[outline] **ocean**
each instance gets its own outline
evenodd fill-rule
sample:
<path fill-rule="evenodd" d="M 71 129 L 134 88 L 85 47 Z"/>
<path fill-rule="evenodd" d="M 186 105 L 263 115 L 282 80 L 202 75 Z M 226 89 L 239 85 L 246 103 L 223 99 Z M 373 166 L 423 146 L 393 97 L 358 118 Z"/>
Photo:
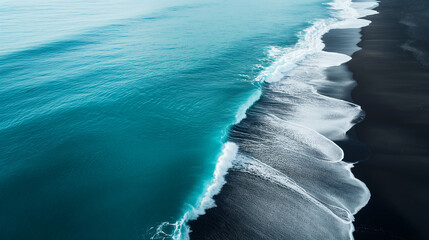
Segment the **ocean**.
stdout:
<path fill-rule="evenodd" d="M 11 1 L 7 0 L 0 3 L 0 237 L 6 239 L 186 239 L 190 231 L 187 222 L 195 219 L 216 204 L 213 199 L 225 182 L 224 176 L 237 158 L 249 152 L 241 151 L 240 139 L 256 149 L 259 145 L 246 135 L 231 137 L 231 129 L 246 118 L 246 112 L 264 93 L 266 84 L 277 82 L 297 68 L 308 56 L 320 53 L 323 48 L 320 37 L 335 25 L 360 23 L 354 19 L 362 15 L 339 15 L 340 10 L 351 10 L 349 1 L 336 0 L 334 5 L 321 0 L 218 1 L 174 0 L 150 1 L 146 0 L 68 1 L 63 0 Z M 299 124 L 313 128 L 327 138 L 314 140 L 313 145 L 327 146 L 325 154 L 341 161 L 342 153 L 329 141 L 341 138 L 361 114 L 356 106 L 347 104 L 333 114 L 344 114 L 344 122 L 315 122 L 311 115 L 324 99 L 310 98 L 312 102 L 302 102 L 302 115 L 289 114 L 292 125 Z M 341 54 L 321 55 L 323 66 L 341 64 L 350 58 Z M 357 210 L 369 197 L 362 183 L 356 183 L 363 200 L 353 205 Z M 306 83 L 296 81 L 282 87 L 286 90 L 299 92 Z M 256 114 L 267 117 L 261 108 Z M 305 133 L 296 137 L 307 141 Z M 332 131 L 330 124 L 339 127 Z M 239 164 L 249 165 L 246 159 Z"/>

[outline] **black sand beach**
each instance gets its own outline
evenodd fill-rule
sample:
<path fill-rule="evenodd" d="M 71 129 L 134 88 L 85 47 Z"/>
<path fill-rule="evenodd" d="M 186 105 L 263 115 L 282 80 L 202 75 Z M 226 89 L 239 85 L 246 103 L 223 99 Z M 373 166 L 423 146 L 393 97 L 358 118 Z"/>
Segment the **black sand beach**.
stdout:
<path fill-rule="evenodd" d="M 429 215 L 429 68 L 425 63 L 429 41 L 429 1 L 382 0 L 377 10 L 380 14 L 367 17 L 373 23 L 362 30 L 362 40 L 358 45 L 363 49 L 355 53 L 348 64 L 358 85 L 352 95 L 354 102 L 360 105 L 366 113 L 366 119 L 355 127 L 358 138 L 369 146 L 371 153 L 368 159 L 357 164 L 353 170 L 356 177 L 366 183 L 371 193 L 371 199 L 368 205 L 356 215 L 354 235 L 356 239 L 429 239 L 429 232 L 427 216 Z M 404 46 L 412 46 L 412 51 L 405 51 Z"/>
<path fill-rule="evenodd" d="M 314 85 L 318 92 L 326 96 L 356 103 L 366 112 L 366 119 L 348 131 L 346 139 L 334 141 L 344 150 L 344 162 L 358 162 L 352 170 L 356 177 L 367 185 L 371 193 L 369 204 L 355 215 L 353 236 L 357 239 L 429 239 L 426 217 L 429 213 L 429 125 L 429 74 L 427 49 L 429 40 L 428 21 L 421 21 L 429 16 L 428 4 L 423 1 L 383 0 L 377 10 L 380 14 L 367 17 L 373 23 L 362 29 L 333 29 L 323 37 L 325 51 L 341 53 L 354 56 L 350 62 L 326 70 L 327 81 Z M 217 206 L 190 223 L 192 239 L 346 239 L 347 234 L 339 233 L 345 229 L 336 219 L 325 215 L 303 199 L 299 201 L 296 191 L 273 184 L 263 179 L 232 169 L 226 177 L 227 182 L 219 195 L 215 196 Z M 307 160 L 287 151 L 295 142 L 288 132 L 281 147 L 271 142 L 270 131 L 281 132 L 285 130 L 267 122 L 262 113 L 272 113 L 282 116 L 287 112 L 294 112 L 296 106 L 287 102 L 300 99 L 296 96 L 280 95 L 268 86 L 264 90 L 264 95 L 248 112 L 248 117 L 232 130 L 231 139 L 239 144 L 244 153 L 280 170 L 306 188 L 321 188 L 324 194 L 359 196 L 353 191 L 354 185 L 348 186 L 350 191 L 345 190 L 346 185 L 339 185 L 332 189 L 325 186 L 335 186 L 334 182 L 324 182 L 331 178 L 339 182 L 344 180 L 340 173 L 323 165 L 306 165 Z M 249 144 L 246 139 L 256 142 L 269 142 L 268 153 L 255 149 L 256 145 Z M 299 178 L 300 174 L 309 179 L 308 185 Z M 319 177 L 306 169 L 314 167 Z M 288 120 L 292 116 L 286 115 L 284 119 Z M 354 122 L 363 120 L 358 116 Z M 357 45 L 362 49 L 356 53 Z M 296 163 L 302 166 L 294 169 Z"/>
<path fill-rule="evenodd" d="M 190 221 L 191 239 L 350 239 L 353 228 L 350 217 L 366 203 L 368 194 L 360 182 L 353 178 L 344 162 L 337 162 L 342 158 L 341 150 L 327 139 L 335 139 L 351 121 L 355 123 L 362 120 L 362 112 L 354 105 L 347 102 L 351 100 L 351 91 L 356 85 L 351 73 L 344 64 L 326 69 L 312 68 L 303 63 L 299 68 L 305 72 L 302 77 L 288 76 L 280 83 L 266 84 L 261 98 L 247 113 L 247 117 L 232 129 L 229 140 L 239 145 L 240 153 L 258 161 L 247 171 L 231 169 L 226 177 L 226 183 L 219 194 L 214 197 L 217 207 L 209 209 L 195 221 Z M 360 39 L 360 29 L 344 29 L 331 31 L 322 38 L 326 45 L 325 51 L 334 52 L 350 55 L 359 49 L 356 45 Z M 355 158 L 347 157 L 346 161 L 354 162 L 367 156 L 367 151 L 361 151 L 366 148 L 352 136 L 345 140 L 334 142 L 344 149 L 353 151 Z M 321 94 L 314 94 L 313 87 Z M 297 121 L 298 125 L 289 125 Z M 316 145 L 307 145 L 313 141 Z M 334 161 L 321 160 L 330 159 Z"/>

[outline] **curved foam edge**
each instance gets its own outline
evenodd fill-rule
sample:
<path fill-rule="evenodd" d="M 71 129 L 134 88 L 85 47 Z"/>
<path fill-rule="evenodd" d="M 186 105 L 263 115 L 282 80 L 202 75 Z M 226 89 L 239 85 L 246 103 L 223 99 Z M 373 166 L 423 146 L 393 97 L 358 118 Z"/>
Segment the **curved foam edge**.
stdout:
<path fill-rule="evenodd" d="M 296 192 L 317 206 L 333 216 L 337 218 L 345 223 L 351 223 L 353 218 L 352 213 L 348 209 L 336 206 L 329 205 L 322 202 L 308 192 L 293 180 L 281 172 L 274 168 L 256 159 L 245 156 L 240 154 L 234 162 L 234 168 L 239 171 L 246 172 L 265 179 L 282 187 L 290 189 Z"/>
<path fill-rule="evenodd" d="M 294 69 L 311 55 L 320 54 L 328 61 L 323 63 L 323 67 L 327 68 L 333 66 L 338 66 L 352 59 L 344 54 L 323 52 L 325 46 L 322 40 L 323 35 L 333 29 L 348 28 L 360 28 L 369 25 L 370 21 L 359 18 L 378 13 L 373 8 L 379 5 L 377 2 L 353 2 L 350 0 L 335 0 L 327 4 L 333 9 L 337 11 L 333 18 L 325 19 L 316 21 L 313 25 L 303 31 L 295 47 L 287 48 L 272 47 L 268 55 L 271 56 L 279 56 L 277 60 L 269 67 L 263 71 L 254 81 L 271 83 L 280 81 L 290 71 Z M 238 146 L 234 143 L 228 142 L 224 144 L 222 153 L 217 162 L 211 185 L 207 188 L 197 206 L 186 212 L 180 220 L 174 223 L 165 222 L 158 226 L 156 233 L 151 239 L 156 239 L 168 237 L 175 239 L 189 239 L 190 228 L 186 225 L 188 221 L 198 218 L 199 215 L 205 214 L 206 210 L 216 206 L 213 197 L 218 194 L 225 183 L 225 176 L 229 170 L 233 165 L 232 163 L 238 152 Z M 237 112 L 235 125 L 246 117 L 246 112 L 260 97 L 262 93 L 259 91 L 250 97 L 249 101 Z M 162 231 L 167 226 L 173 226 L 174 230 L 173 234 L 168 234 Z M 354 178 L 350 168 L 354 165 L 350 164 L 349 171 L 352 177 Z M 350 232 L 350 238 L 352 238 L 353 226 Z M 368 202 L 370 195 L 369 190 L 368 193 Z M 363 182 L 362 186 L 367 189 Z"/>
<path fill-rule="evenodd" d="M 164 222 L 157 227 L 155 235 L 150 238 L 153 239 L 163 239 L 167 237 L 174 239 L 189 239 L 189 234 L 190 230 L 186 223 L 191 220 L 195 220 L 199 216 L 205 214 L 205 211 L 216 206 L 215 202 L 213 198 L 216 195 L 221 191 L 222 186 L 226 183 L 225 176 L 230 168 L 233 166 L 233 162 L 238 152 L 238 146 L 234 143 L 230 142 L 226 142 L 223 146 L 222 153 L 217 162 L 211 183 L 205 192 L 203 196 L 198 202 L 196 206 L 191 208 L 191 210 L 187 211 L 180 220 L 175 223 Z M 165 233 L 163 229 L 167 227 L 173 227 L 174 229 L 172 234 Z"/>
<path fill-rule="evenodd" d="M 241 106 L 237 112 L 236 117 L 235 116 L 236 121 L 234 124 L 234 125 L 239 123 L 244 119 L 246 118 L 246 113 L 249 108 L 257 101 L 259 100 L 262 94 L 262 90 L 258 90 L 253 94 L 251 96 L 245 104 Z"/>
<path fill-rule="evenodd" d="M 378 2 L 353 2 L 350 0 L 335 0 L 328 4 L 332 10 L 336 10 L 333 18 L 318 20 L 310 27 L 304 30 L 301 34 L 302 35 L 295 46 L 286 48 L 272 47 L 269 54 L 271 56 L 275 56 L 282 55 L 272 66 L 268 68 L 258 77 L 257 81 L 274 82 L 278 82 L 290 71 L 297 67 L 299 63 L 311 56 L 316 54 L 324 57 L 317 62 L 325 67 L 337 66 L 349 61 L 351 57 L 344 54 L 336 53 L 330 53 L 323 51 L 325 45 L 322 40 L 323 35 L 333 29 L 356 28 L 360 28 L 369 25 L 371 21 L 360 18 L 378 13 L 372 9 L 378 6 Z"/>
<path fill-rule="evenodd" d="M 315 144 L 312 146 L 309 144 L 313 142 L 307 138 L 309 136 L 316 135 L 319 137 L 317 145 L 323 145 L 326 147 L 320 150 L 324 155 L 324 157 L 318 156 L 320 160 L 333 163 L 337 163 L 342 161 L 344 157 L 344 153 L 342 149 L 331 140 L 313 129 L 290 121 L 286 121 L 281 119 L 274 115 L 269 116 L 278 122 L 283 121 L 282 125 L 283 124 L 287 123 L 291 129 L 300 129 L 298 132 L 304 133 L 304 136 L 300 136 L 300 140 L 301 140 L 300 144 L 305 145 L 311 146 L 313 148 L 316 148 Z M 307 155 L 303 153 L 299 154 Z M 306 155 L 310 158 L 311 156 Z"/>

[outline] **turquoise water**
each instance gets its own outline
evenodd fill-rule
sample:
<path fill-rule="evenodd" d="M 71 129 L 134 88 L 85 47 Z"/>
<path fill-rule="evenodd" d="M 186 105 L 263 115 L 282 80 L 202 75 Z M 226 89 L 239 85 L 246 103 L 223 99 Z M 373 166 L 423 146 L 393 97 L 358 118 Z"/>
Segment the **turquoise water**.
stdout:
<path fill-rule="evenodd" d="M 293 46 L 297 41 L 299 32 L 309 26 L 314 19 L 327 17 L 329 13 L 321 0 L 282 0 L 180 1 L 166 0 L 157 2 L 132 0 L 122 1 L 50 1 L 3 1 L 0 5 L 0 227 L 0 239 L 144 239 L 150 237 L 152 227 L 156 227 L 163 222 L 175 222 L 198 201 L 210 182 L 229 129 L 237 120 L 239 111 L 261 87 L 261 83 L 255 80 L 262 70 L 276 60 L 268 54 L 271 46 Z"/>

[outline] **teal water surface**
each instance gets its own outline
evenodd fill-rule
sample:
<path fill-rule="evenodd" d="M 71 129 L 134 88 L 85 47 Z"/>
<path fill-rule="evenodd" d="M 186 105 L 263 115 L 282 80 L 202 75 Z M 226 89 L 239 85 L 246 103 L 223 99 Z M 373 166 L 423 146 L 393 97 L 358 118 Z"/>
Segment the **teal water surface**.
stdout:
<path fill-rule="evenodd" d="M 232 0 L 228 1 L 166 0 L 161 1 L 115 0 L 102 1 L 28 0 L 26 1 L 0 1 L 0 239 L 149 239 L 150 229 L 165 221 L 175 222 L 197 202 L 212 178 L 214 169 L 230 126 L 236 122 L 239 109 L 262 87 L 255 80 L 259 73 L 274 60 L 267 55 L 271 46 L 291 46 L 297 42 L 297 34 L 318 18 L 324 18 L 329 14 L 321 0 Z"/>

